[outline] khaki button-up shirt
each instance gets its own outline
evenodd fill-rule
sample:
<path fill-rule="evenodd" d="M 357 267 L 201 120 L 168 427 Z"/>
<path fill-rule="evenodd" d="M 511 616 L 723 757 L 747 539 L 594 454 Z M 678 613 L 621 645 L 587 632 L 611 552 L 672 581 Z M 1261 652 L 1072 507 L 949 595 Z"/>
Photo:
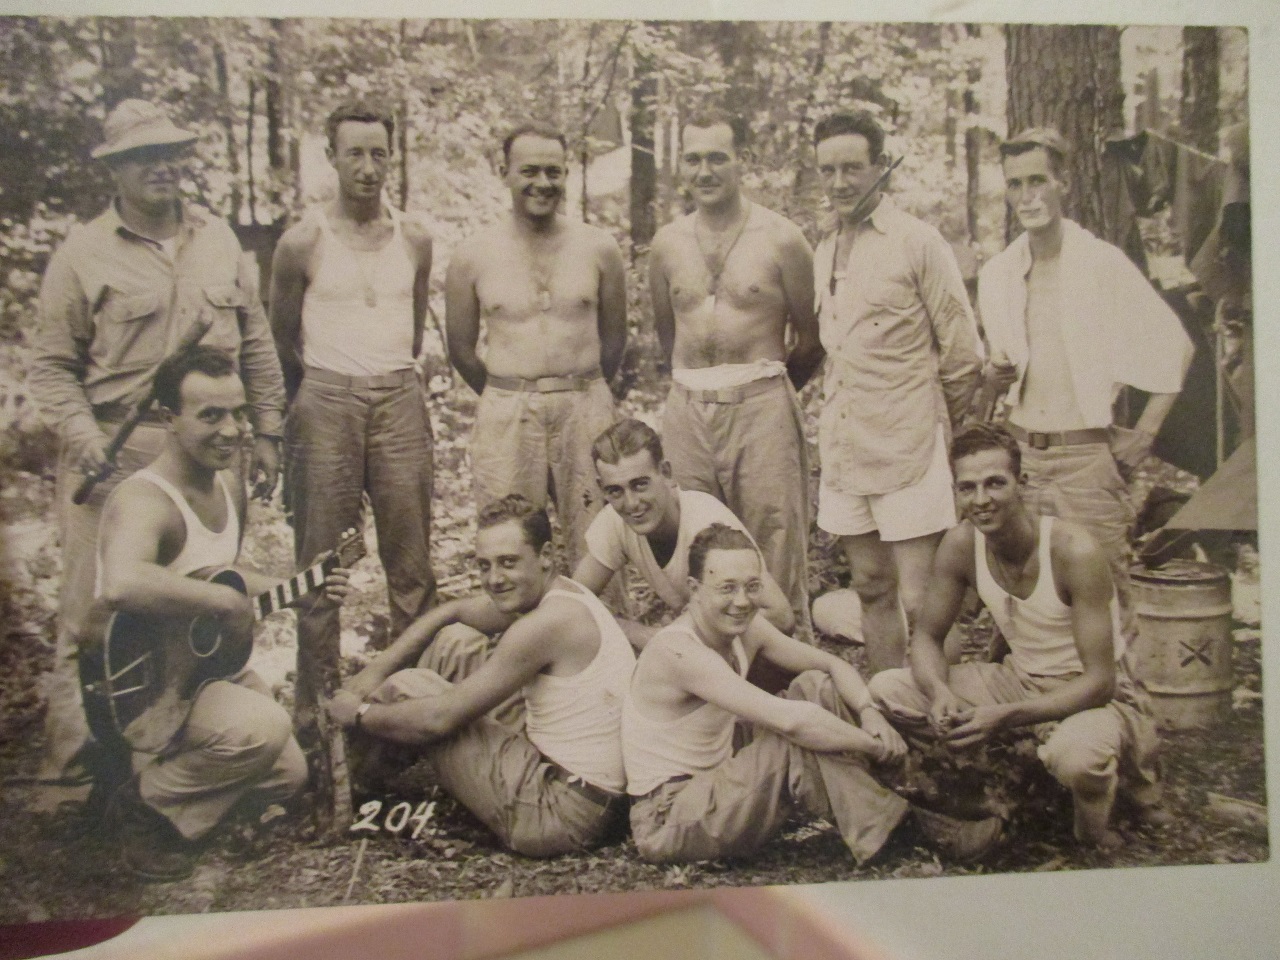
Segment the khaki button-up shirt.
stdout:
<path fill-rule="evenodd" d="M 905 488 L 923 477 L 931 461 L 938 423 L 959 424 L 967 412 L 981 375 L 982 349 L 963 280 L 951 249 L 936 229 L 894 207 L 885 197 L 856 231 L 845 269 L 833 295 L 829 289 L 837 235 L 826 237 L 814 253 L 820 336 L 829 359 L 825 373 L 823 408 L 818 422 L 823 483 L 841 493 L 875 496 Z"/>
<path fill-rule="evenodd" d="M 171 257 L 163 245 L 134 233 L 123 223 L 114 204 L 90 223 L 76 226 L 52 257 L 41 286 L 34 358 L 28 381 L 43 414 L 67 443 L 100 432 L 94 412 L 113 418 L 147 393 L 156 367 L 191 326 L 203 317 L 213 323 L 200 343 L 225 349 L 236 357 L 259 434 L 280 436 L 285 398 L 282 375 L 265 314 L 258 296 L 256 268 L 250 255 L 244 254 L 230 226 L 206 211 L 186 205 Z"/>

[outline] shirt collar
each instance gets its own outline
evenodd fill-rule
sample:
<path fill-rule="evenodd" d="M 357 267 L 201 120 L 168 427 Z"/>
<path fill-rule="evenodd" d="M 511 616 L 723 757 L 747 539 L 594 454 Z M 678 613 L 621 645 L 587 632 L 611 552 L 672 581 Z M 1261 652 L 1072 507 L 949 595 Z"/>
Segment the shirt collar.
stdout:
<path fill-rule="evenodd" d="M 890 220 L 896 212 L 896 208 L 887 195 L 881 194 L 880 199 L 876 206 L 866 219 L 877 231 L 883 234 L 887 234 Z"/>
<path fill-rule="evenodd" d="M 117 197 L 113 197 L 104 215 L 105 224 L 110 231 L 122 237 L 138 240 L 154 245 L 159 242 L 135 232 L 125 224 L 119 213 Z M 177 204 L 179 220 L 179 229 L 177 235 L 185 238 L 206 224 L 206 219 L 198 207 L 191 206 L 179 200 Z"/>
<path fill-rule="evenodd" d="M 1024 278 L 1029 276 L 1033 263 L 1028 234 L 1025 230 L 1015 240 L 1010 249 L 1014 250 L 1019 270 L 1019 275 Z M 1064 253 L 1074 248 L 1081 234 L 1085 232 L 1078 224 L 1064 217 L 1062 221 L 1063 227 L 1062 249 Z"/>

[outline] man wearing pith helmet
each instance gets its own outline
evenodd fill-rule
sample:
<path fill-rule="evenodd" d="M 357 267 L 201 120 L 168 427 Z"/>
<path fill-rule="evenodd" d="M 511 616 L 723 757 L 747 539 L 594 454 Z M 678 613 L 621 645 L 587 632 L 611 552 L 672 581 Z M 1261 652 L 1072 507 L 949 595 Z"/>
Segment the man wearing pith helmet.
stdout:
<path fill-rule="evenodd" d="M 85 476 L 103 470 L 109 442 L 136 402 L 148 393 L 158 363 L 196 323 L 210 322 L 201 343 L 231 352 L 244 382 L 255 434 L 251 472 L 257 494 L 269 494 L 277 479 L 284 394 L 282 377 L 258 291 L 256 268 L 225 221 L 181 198 L 187 158 L 199 135 L 175 125 L 160 105 L 131 98 L 116 105 L 106 117 L 103 142 L 90 154 L 107 165 L 115 192 L 107 209 L 91 222 L 75 226 L 50 261 L 42 283 L 29 382 L 42 413 L 60 436 L 57 493 L 64 568 L 54 669 L 46 684 L 48 706 L 43 780 L 87 781 L 85 747 L 89 737 L 80 701 L 75 655 L 78 636 L 93 594 L 97 533 L 102 505 L 115 484 L 157 456 L 165 434 L 157 412 L 138 426 L 117 458 L 114 470 L 83 505 L 73 505 L 70 497 Z"/>

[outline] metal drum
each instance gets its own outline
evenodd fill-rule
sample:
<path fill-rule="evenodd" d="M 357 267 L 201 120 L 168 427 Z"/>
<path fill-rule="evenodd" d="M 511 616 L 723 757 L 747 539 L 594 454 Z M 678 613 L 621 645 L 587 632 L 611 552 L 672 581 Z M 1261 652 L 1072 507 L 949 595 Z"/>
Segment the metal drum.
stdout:
<path fill-rule="evenodd" d="M 1210 564 L 1175 559 L 1156 570 L 1134 567 L 1131 573 L 1138 636 L 1132 660 L 1137 678 L 1143 681 L 1152 698 L 1153 711 L 1160 726 L 1179 729 L 1215 726 L 1230 714 L 1233 685 L 1231 629 L 1232 602 L 1228 572 Z"/>

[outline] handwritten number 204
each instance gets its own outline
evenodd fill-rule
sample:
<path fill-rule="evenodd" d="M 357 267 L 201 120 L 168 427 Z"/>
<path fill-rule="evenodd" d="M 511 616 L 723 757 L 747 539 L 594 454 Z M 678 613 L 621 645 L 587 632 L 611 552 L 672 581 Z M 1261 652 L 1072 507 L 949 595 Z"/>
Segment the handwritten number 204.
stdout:
<path fill-rule="evenodd" d="M 421 801 L 416 808 L 406 801 L 399 802 L 389 808 L 384 819 L 379 824 L 378 819 L 383 807 L 382 800 L 371 800 L 362 804 L 359 809 L 360 817 L 350 827 L 350 832 L 374 832 L 385 831 L 399 836 L 409 824 L 415 824 L 409 838 L 417 839 L 434 813 L 435 802 Z"/>

